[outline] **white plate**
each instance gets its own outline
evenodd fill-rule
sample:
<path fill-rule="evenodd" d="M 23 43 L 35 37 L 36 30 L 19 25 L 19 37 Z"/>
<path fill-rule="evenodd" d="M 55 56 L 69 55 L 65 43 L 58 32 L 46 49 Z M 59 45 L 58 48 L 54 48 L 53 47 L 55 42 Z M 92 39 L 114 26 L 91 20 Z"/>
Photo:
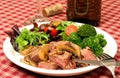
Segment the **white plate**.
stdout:
<path fill-rule="evenodd" d="M 21 62 L 20 61 L 21 57 L 22 58 L 24 57 L 22 56 L 17 52 L 14 50 L 10 42 L 10 38 L 8 37 L 7 37 L 4 42 L 3 44 L 3 48 L 4 52 L 8 59 L 14 63 L 15 64 L 21 67 L 36 73 L 41 74 L 52 76 L 71 76 L 85 73 L 95 69 L 99 67 L 100 66 L 89 66 L 81 68 L 74 69 L 70 70 L 51 70 L 39 68 L 28 65 Z M 104 49 L 104 52 L 112 56 L 113 58 L 116 53 L 117 51 L 117 46 L 116 42 L 113 38 L 112 36 L 111 36 L 106 32 L 100 29 L 95 27 L 97 32 L 98 33 L 99 33 L 103 34 L 106 40 L 107 40 L 107 44 Z M 32 25 L 26 27 L 29 29 L 33 27 L 33 25 Z M 44 23 L 46 23 L 45 21 Z M 78 24 L 80 24 L 79 22 Z"/>

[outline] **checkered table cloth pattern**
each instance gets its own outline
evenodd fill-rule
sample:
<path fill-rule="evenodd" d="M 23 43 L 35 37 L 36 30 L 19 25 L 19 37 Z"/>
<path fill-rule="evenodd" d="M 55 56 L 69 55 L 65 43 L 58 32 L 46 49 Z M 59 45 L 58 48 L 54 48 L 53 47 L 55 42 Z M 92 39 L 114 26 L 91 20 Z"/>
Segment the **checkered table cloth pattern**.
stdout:
<path fill-rule="evenodd" d="M 29 71 L 22 68 L 14 64 L 8 60 L 4 53 L 2 48 L 3 44 L 3 42 L 7 36 L 4 32 L 5 31 L 10 29 L 14 24 L 18 24 L 19 26 L 23 26 L 24 21 L 32 17 L 36 14 L 36 1 L 34 0 L 0 0 L 0 78 L 54 78 L 50 76 L 48 76 L 40 75 Z M 120 5 L 120 0 L 102 0 L 102 13 L 101 20 L 99 28 L 102 29 L 110 34 L 116 41 L 118 45 L 118 50 L 116 56 L 115 54 L 115 59 L 119 61 L 120 61 Z M 104 67 L 99 67 L 99 68 L 92 71 L 78 76 L 68 77 L 69 78 L 75 78 L 73 77 L 80 78 L 112 78 L 111 72 L 106 68 Z M 64 10 L 61 14 L 50 17 L 50 18 L 55 19 L 66 20 L 66 1 L 68 0 L 53 0 L 47 1 L 49 0 L 44 0 L 44 3 L 41 4 L 43 4 L 42 7 L 46 7 L 50 5 L 52 5 L 56 3 L 60 3 L 63 4 L 64 8 Z M 116 73 L 116 77 L 119 78 L 120 78 L 120 67 L 116 67 L 115 71 Z M 66 76 L 65 78 L 67 78 Z"/>

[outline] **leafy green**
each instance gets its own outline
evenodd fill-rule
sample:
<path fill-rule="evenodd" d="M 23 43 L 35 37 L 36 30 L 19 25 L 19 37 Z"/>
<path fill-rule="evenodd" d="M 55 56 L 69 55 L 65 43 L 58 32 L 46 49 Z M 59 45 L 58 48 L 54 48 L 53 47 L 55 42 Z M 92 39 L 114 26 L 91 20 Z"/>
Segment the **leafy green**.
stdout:
<path fill-rule="evenodd" d="M 99 39 L 99 42 L 102 47 L 106 47 L 104 46 L 108 43 L 107 42 L 104 38 L 104 35 L 100 34 L 97 34 L 96 37 L 97 38 Z"/>
<path fill-rule="evenodd" d="M 79 44 L 81 41 L 81 37 L 75 32 L 71 33 L 67 38 L 66 36 L 67 39 L 66 40 L 70 41 L 78 45 L 79 45 Z"/>
<path fill-rule="evenodd" d="M 74 22 L 70 21 L 62 21 L 61 25 L 64 26 L 68 26 L 72 24 Z"/>
<path fill-rule="evenodd" d="M 70 21 L 62 21 L 60 25 L 56 27 L 58 28 L 55 29 L 62 31 L 64 31 L 66 27 L 74 23 Z"/>
<path fill-rule="evenodd" d="M 83 39 L 83 40 L 80 44 L 81 47 L 84 48 L 87 46 L 91 48 L 91 49 L 94 53 L 94 54 L 98 56 L 102 54 L 103 52 L 103 48 L 107 43 L 107 41 L 105 40 L 103 35 L 102 34 L 98 34 L 95 36 L 91 36 Z"/>
<path fill-rule="evenodd" d="M 20 34 L 16 39 L 16 41 L 15 41 L 18 46 L 19 49 L 21 50 L 25 48 L 25 46 L 30 45 L 34 45 L 34 46 L 42 44 L 44 44 L 49 41 L 49 35 L 44 32 L 38 32 L 27 30 L 26 28 L 22 30 Z"/>
<path fill-rule="evenodd" d="M 77 32 L 79 35 L 80 36 L 86 37 L 87 36 L 95 36 L 97 33 L 95 29 L 92 25 L 86 24 L 82 24 L 84 25 L 80 26 Z"/>
<path fill-rule="evenodd" d="M 62 21 L 61 24 L 60 24 L 55 28 L 60 31 L 59 35 L 61 36 L 61 40 L 68 40 L 72 42 L 76 42 L 75 39 L 78 40 L 79 36 L 78 38 L 78 35 L 75 33 L 70 36 L 67 36 L 65 32 L 66 27 L 70 25 L 75 24 L 74 22 L 70 21 Z M 75 37 L 74 39 L 71 37 Z M 77 35 L 77 36 L 76 36 L 76 35 Z"/>
<path fill-rule="evenodd" d="M 61 36 L 61 40 L 67 40 L 67 36 L 68 37 L 65 32 L 61 32 L 59 35 Z"/>

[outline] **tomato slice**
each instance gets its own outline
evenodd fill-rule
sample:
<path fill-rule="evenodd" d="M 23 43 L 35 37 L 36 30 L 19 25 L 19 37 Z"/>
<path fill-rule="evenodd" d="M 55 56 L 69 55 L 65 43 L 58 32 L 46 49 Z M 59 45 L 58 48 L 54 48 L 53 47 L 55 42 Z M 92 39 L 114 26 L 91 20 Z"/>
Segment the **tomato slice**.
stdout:
<path fill-rule="evenodd" d="M 50 36 L 57 36 L 58 31 L 54 28 L 53 28 L 50 34 L 52 35 Z"/>
<path fill-rule="evenodd" d="M 49 27 L 45 27 L 44 30 L 46 32 L 50 33 L 51 36 L 55 36 L 59 33 L 58 32 L 55 28 L 48 26 Z"/>
<path fill-rule="evenodd" d="M 78 29 L 76 26 L 72 25 L 68 26 L 67 26 L 65 30 L 66 35 L 69 36 L 72 32 L 76 32 Z"/>

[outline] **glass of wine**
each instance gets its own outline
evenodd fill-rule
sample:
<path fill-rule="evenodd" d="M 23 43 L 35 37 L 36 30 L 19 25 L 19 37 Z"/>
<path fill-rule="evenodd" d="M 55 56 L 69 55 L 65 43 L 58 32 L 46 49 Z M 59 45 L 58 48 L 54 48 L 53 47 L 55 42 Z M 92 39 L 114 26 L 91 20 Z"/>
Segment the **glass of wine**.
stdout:
<path fill-rule="evenodd" d="M 35 22 L 40 22 L 49 21 L 49 19 L 48 18 L 43 16 L 42 9 L 42 2 L 45 0 L 35 0 L 37 3 L 36 11 L 36 15 L 33 17 L 24 22 L 24 25 L 29 25 Z"/>
<path fill-rule="evenodd" d="M 42 2 L 45 0 L 37 0 L 37 13 L 36 18 L 36 22 L 39 22 L 48 21 L 48 18 L 43 16 L 42 11 L 42 6 L 41 8 L 42 4 Z"/>

